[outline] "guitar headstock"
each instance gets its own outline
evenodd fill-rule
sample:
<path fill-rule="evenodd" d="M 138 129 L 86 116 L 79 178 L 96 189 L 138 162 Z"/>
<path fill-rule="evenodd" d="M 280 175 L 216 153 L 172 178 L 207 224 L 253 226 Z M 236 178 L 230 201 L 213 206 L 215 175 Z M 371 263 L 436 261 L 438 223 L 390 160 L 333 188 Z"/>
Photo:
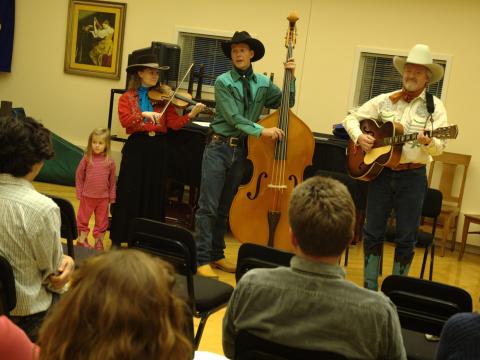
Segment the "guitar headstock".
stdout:
<path fill-rule="evenodd" d="M 432 137 L 434 137 L 442 139 L 456 139 L 458 135 L 458 126 L 456 125 L 450 125 L 452 126 L 438 128 L 434 130 L 433 129 Z"/>

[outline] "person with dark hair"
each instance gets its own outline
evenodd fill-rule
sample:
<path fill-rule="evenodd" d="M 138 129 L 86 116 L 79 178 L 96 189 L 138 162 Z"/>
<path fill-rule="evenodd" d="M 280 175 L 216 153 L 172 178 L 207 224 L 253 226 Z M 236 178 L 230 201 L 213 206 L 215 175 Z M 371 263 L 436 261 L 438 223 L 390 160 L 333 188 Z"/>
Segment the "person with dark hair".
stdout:
<path fill-rule="evenodd" d="M 45 161 L 54 155 L 50 131 L 31 117 L 19 118 L 12 116 L 0 117 L 0 235 L 0 254 L 10 262 L 14 270 L 17 304 L 11 313 L 13 321 L 35 341 L 37 329 L 52 303 L 52 292 L 63 292 L 73 270 L 74 262 L 72 258 L 63 254 L 60 238 L 60 212 L 58 206 L 49 198 L 41 194 L 34 189 L 32 182 L 41 169 Z"/>
<path fill-rule="evenodd" d="M 149 89 L 157 84 L 159 79 L 159 71 L 168 69 L 170 67 L 161 65 L 154 54 L 140 56 L 135 64 L 131 64 L 127 68 L 130 78 L 127 91 L 120 97 L 118 105 L 119 120 L 129 136 L 122 150 L 122 158 L 118 180 L 116 202 L 112 209 L 112 219 L 110 231 L 110 235 L 113 245 L 118 246 L 127 241 L 131 221 L 137 217 L 145 217 L 161 221 L 165 219 L 166 157 L 166 139 L 165 135 L 169 129 L 177 130 L 185 125 L 205 108 L 205 104 L 197 103 L 189 113 L 184 115 L 179 115 L 173 105 L 160 102 L 155 102 L 148 97 Z"/>
<path fill-rule="evenodd" d="M 170 265 L 157 257 L 153 257 L 138 250 L 112 250 L 86 260 L 73 276 L 70 289 L 60 300 L 48 315 L 40 331 L 39 344 L 41 350 L 39 359 L 59 360 L 75 359 L 79 360 L 100 359 L 104 360 L 127 359 L 188 360 L 193 358 L 193 343 L 188 332 L 188 322 L 193 320 L 187 316 L 186 304 L 173 293 L 174 271 Z"/>
<path fill-rule="evenodd" d="M 446 110 L 441 100 L 427 92 L 427 86 L 441 80 L 445 71 L 441 65 L 434 63 L 429 47 L 423 44 L 417 44 L 411 49 L 407 58 L 397 56 L 393 57 L 393 65 L 402 76 L 402 90 L 381 94 L 369 100 L 357 109 L 352 110 L 342 123 L 359 152 L 369 153 L 382 139 L 375 139 L 373 132 L 361 130 L 360 122 L 367 119 L 374 120 L 380 125 L 389 124 L 393 127 L 402 127 L 405 134 L 419 133 L 416 139 L 402 144 L 399 165 L 383 168 L 378 176 L 369 183 L 367 199 L 366 222 L 363 229 L 364 246 L 364 287 L 377 291 L 383 244 L 388 221 L 393 209 L 395 217 L 395 252 L 392 273 L 396 275 L 407 275 L 415 253 L 416 235 L 419 227 L 424 197 L 427 187 L 426 164 L 430 162 L 433 156 L 440 155 L 446 146 L 446 139 L 429 137 L 426 132 L 448 125 Z M 429 95 L 434 109 L 430 115 L 428 103 Z M 381 149 L 377 147 L 377 158 L 387 147 Z"/>
<path fill-rule="evenodd" d="M 469 360 L 480 359 L 480 314 L 476 313 L 458 313 L 449 318 L 442 330 L 439 343 L 437 348 L 436 359 L 439 360 L 462 360 L 467 359 Z"/>
<path fill-rule="evenodd" d="M 331 178 L 313 177 L 298 185 L 292 192 L 288 213 L 291 232 L 291 243 L 295 254 L 289 267 L 280 267 L 273 269 L 254 269 L 247 272 L 238 283 L 229 302 L 223 322 L 223 348 L 226 356 L 233 359 L 235 352 L 235 336 L 241 330 L 276 343 L 300 349 L 332 352 L 349 358 L 362 359 L 407 359 L 403 344 L 399 319 L 394 305 L 385 295 L 367 290 L 345 279 L 345 272 L 338 264 L 341 255 L 352 238 L 354 232 L 355 208 L 348 189 L 341 183 Z"/>
<path fill-rule="evenodd" d="M 215 267 L 228 272 L 235 272 L 235 265 L 226 259 L 224 255 L 225 242 L 224 238 L 227 228 L 227 217 L 235 194 L 242 179 L 246 157 L 246 136 L 261 137 L 275 141 L 281 139 L 284 135 L 283 131 L 277 127 L 263 127 L 257 123 L 264 108 L 277 108 L 281 105 L 282 91 L 267 76 L 253 71 L 252 63 L 261 59 L 265 53 L 265 48 L 261 41 L 252 37 L 245 31 L 237 31 L 229 41 L 222 43 L 222 49 L 225 56 L 232 61 L 233 69 L 220 75 L 215 82 L 216 114 L 210 126 L 211 133 L 203 155 L 200 193 L 195 220 L 198 270 L 198 274 L 209 277 L 217 277 L 211 267 Z M 295 81 L 291 83 L 289 107 L 293 106 L 295 101 Z M 295 63 L 293 59 L 289 59 L 283 66 L 294 75 Z"/>

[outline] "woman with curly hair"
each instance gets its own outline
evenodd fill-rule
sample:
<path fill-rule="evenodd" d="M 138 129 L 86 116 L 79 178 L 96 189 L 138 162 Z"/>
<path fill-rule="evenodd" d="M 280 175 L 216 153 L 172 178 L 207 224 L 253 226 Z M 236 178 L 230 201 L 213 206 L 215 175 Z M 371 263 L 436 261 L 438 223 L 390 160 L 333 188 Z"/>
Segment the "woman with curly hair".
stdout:
<path fill-rule="evenodd" d="M 192 341 L 188 332 L 190 319 L 186 315 L 186 304 L 173 294 L 174 274 L 172 267 L 163 261 L 136 250 L 117 250 L 104 253 L 89 259 L 74 273 L 71 287 L 47 317 L 40 331 L 39 344 L 41 349 L 40 359 L 58 360 L 69 359 L 109 360 L 128 359 L 169 359 L 178 360 L 191 359 L 193 355 Z"/>

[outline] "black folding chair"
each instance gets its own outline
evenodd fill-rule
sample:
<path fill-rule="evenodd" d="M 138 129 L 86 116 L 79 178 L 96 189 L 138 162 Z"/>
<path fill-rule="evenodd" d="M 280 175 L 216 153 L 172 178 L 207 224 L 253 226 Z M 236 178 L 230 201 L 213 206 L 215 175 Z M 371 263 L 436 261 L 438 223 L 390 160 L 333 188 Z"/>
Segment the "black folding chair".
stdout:
<path fill-rule="evenodd" d="M 431 188 L 427 188 L 424 199 L 422 211 L 422 219 L 426 218 L 430 218 L 432 223 L 430 232 L 425 232 L 420 229 L 417 233 L 417 238 L 416 247 L 425 249 L 423 257 L 422 265 L 420 274 L 420 278 L 423 279 L 425 270 L 428 253 L 430 248 L 430 259 L 429 280 L 432 280 L 433 274 L 435 247 L 435 235 L 438 219 L 441 213 L 443 195 L 439 190 Z M 384 238 L 388 241 L 394 241 L 395 237 L 395 227 L 388 227 Z M 380 274 L 382 273 L 383 257 L 382 253 L 382 263 L 380 266 Z"/>
<path fill-rule="evenodd" d="M 9 315 L 11 311 L 15 308 L 16 304 L 16 295 L 15 282 L 13 270 L 11 265 L 7 259 L 0 255 L 0 292 L 1 302 L 0 315 Z"/>
<path fill-rule="evenodd" d="M 56 196 L 48 194 L 44 194 L 49 197 L 57 204 L 60 209 L 61 221 L 61 237 L 67 240 L 67 252 L 70 257 L 75 258 L 73 241 L 78 237 L 77 230 L 75 212 L 73 206 L 69 200 Z"/>
<path fill-rule="evenodd" d="M 75 256 L 77 256 L 77 261 L 80 260 L 80 261 L 88 257 L 98 254 L 97 250 L 84 248 L 77 246 L 75 248 L 73 242 L 78 236 L 75 212 L 72 204 L 69 200 L 56 196 L 48 194 L 44 194 L 49 197 L 58 205 L 60 209 L 61 221 L 61 237 L 66 239 L 67 243 L 66 248 L 68 255 L 75 259 Z"/>
<path fill-rule="evenodd" d="M 411 277 L 396 275 L 390 275 L 384 279 L 381 288 L 382 292 L 391 299 L 396 306 L 403 332 L 404 343 L 409 358 L 426 359 L 435 357 L 436 343 L 426 342 L 424 333 L 439 336 L 446 321 L 453 315 L 459 312 L 472 312 L 472 299 L 469 293 L 463 289 L 445 284 Z"/>
<path fill-rule="evenodd" d="M 430 250 L 430 261 L 429 280 L 432 280 L 434 263 L 435 243 L 435 236 L 438 219 L 441 213 L 442 203 L 443 197 L 441 191 L 432 188 L 428 188 L 425 195 L 422 212 L 422 218 L 431 218 L 432 221 L 431 232 L 425 232 L 420 229 L 417 233 L 417 241 L 416 246 L 425 249 L 422 264 L 420 278 L 423 279 L 427 258 L 429 248 Z"/>
<path fill-rule="evenodd" d="M 342 355 L 336 354 L 331 352 L 300 349 L 287 346 L 282 344 L 274 343 L 268 340 L 256 336 L 241 329 L 236 336 L 235 341 L 235 360 L 304 360 L 319 359 L 328 360 L 347 359 Z"/>
<path fill-rule="evenodd" d="M 197 350 L 207 319 L 213 313 L 226 306 L 233 291 L 232 286 L 218 280 L 196 275 L 197 268 L 196 255 L 196 247 L 193 235 L 189 230 L 178 226 L 144 218 L 135 218 L 132 223 L 129 239 L 129 247 L 140 249 L 157 256 L 161 257 L 172 264 L 181 277 L 176 278 L 186 283 L 187 300 L 192 309 L 194 316 L 201 319 L 195 335 L 194 344 Z"/>
<path fill-rule="evenodd" d="M 237 283 L 244 274 L 248 271 L 255 268 L 272 268 L 280 266 L 284 266 L 288 267 L 290 265 L 290 261 L 294 254 L 292 253 L 269 247 L 251 243 L 243 243 L 239 249 L 237 258 L 236 279 Z"/>

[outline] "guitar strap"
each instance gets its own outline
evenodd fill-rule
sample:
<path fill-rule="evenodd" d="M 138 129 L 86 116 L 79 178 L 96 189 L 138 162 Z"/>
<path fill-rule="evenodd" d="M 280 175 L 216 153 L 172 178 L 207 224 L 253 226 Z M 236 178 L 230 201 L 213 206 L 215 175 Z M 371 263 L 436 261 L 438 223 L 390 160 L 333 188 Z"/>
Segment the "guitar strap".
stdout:
<path fill-rule="evenodd" d="M 432 128 L 432 132 L 433 130 L 433 118 L 432 114 L 433 114 L 435 110 L 435 106 L 432 94 L 426 91 L 425 93 L 426 99 L 426 104 L 427 110 L 429 114 L 425 123 L 425 130 L 427 127 L 428 121 L 430 121 Z"/>
<path fill-rule="evenodd" d="M 426 98 L 427 110 L 430 115 L 430 117 L 433 113 L 435 109 L 435 107 L 433 99 L 433 95 L 428 92 L 426 92 Z"/>

